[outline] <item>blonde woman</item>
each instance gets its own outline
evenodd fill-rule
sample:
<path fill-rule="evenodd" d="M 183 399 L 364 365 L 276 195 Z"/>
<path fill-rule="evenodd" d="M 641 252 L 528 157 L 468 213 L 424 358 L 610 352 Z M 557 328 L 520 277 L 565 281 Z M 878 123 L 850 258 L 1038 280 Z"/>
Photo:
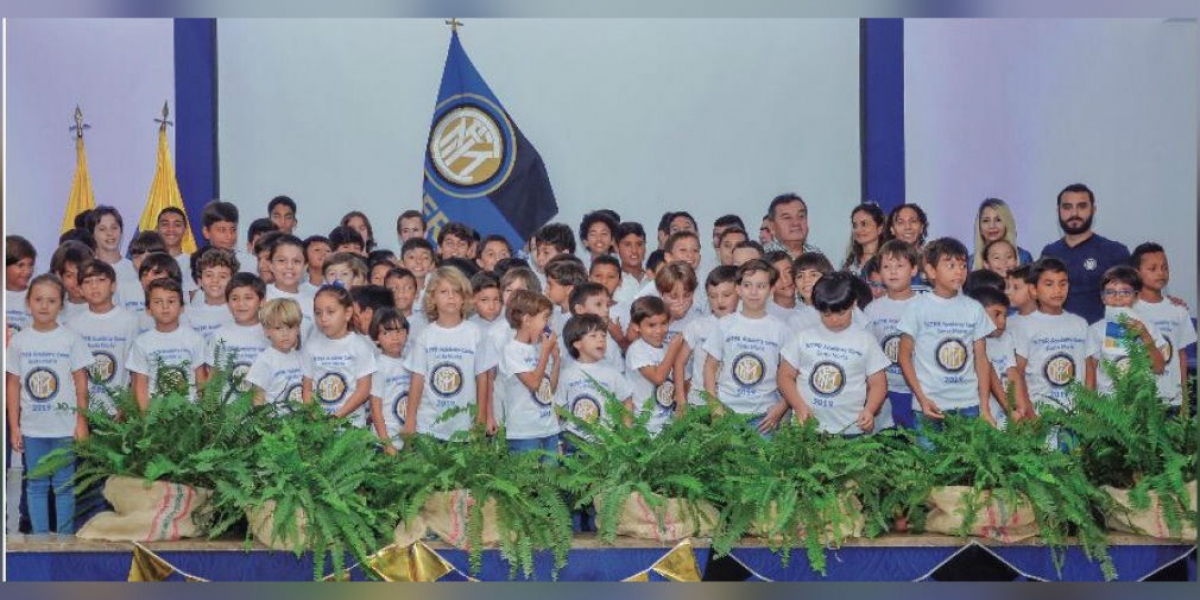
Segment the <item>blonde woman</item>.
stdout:
<path fill-rule="evenodd" d="M 996 198 L 987 198 L 981 204 L 976 218 L 975 253 L 969 257 L 970 271 L 985 268 L 985 261 L 986 257 L 982 251 L 990 242 L 1001 239 L 1007 240 L 1017 251 L 1017 261 L 1019 265 L 1030 264 L 1033 260 L 1031 255 L 1028 251 L 1017 244 L 1017 233 L 1015 221 L 1011 211 L 1008 206 L 1003 200 Z"/>

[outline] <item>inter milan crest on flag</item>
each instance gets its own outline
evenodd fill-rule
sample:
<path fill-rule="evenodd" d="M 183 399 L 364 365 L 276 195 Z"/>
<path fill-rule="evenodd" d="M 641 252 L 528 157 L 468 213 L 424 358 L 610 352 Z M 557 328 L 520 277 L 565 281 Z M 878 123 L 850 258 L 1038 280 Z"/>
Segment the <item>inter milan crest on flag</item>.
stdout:
<path fill-rule="evenodd" d="M 427 223 L 427 235 L 434 241 L 443 225 L 452 221 L 465 223 L 483 234 L 497 233 L 507 238 L 514 249 L 521 248 L 537 229 L 557 213 L 557 206 L 545 167 L 538 153 L 517 127 L 470 61 L 453 31 L 426 148 L 422 213 Z"/>

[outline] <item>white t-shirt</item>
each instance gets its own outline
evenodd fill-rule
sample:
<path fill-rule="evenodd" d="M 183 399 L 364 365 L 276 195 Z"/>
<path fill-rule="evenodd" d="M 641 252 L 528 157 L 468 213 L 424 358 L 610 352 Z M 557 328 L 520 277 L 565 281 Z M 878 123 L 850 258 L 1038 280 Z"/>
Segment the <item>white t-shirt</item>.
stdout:
<path fill-rule="evenodd" d="M 999 338 L 989 337 L 985 339 L 986 349 L 989 361 L 1000 380 L 1002 389 L 1007 391 L 1010 383 L 1007 375 L 1008 369 L 1016 367 L 1016 358 L 1011 335 L 1007 329 Z M 1003 427 L 1007 420 L 1003 407 L 993 395 L 989 395 L 991 412 L 998 426 Z"/>
<path fill-rule="evenodd" d="M 894 300 L 884 296 L 876 299 L 869 304 L 864 312 L 867 328 L 873 335 L 891 362 L 886 371 L 889 391 L 907 394 L 911 392 L 901 372 L 898 360 L 901 333 L 897 326 L 904 309 L 916 297 L 915 295 L 905 300 Z"/>
<path fill-rule="evenodd" d="M 129 376 L 127 361 L 132 344 L 139 334 L 137 316 L 117 305 L 105 313 L 94 313 L 89 310 L 71 319 L 66 326 L 79 334 L 95 359 L 89 374 L 89 406 L 115 414 L 115 405 L 105 390 L 105 386 L 115 389 L 129 386 Z"/>
<path fill-rule="evenodd" d="M 199 285 L 193 278 L 191 268 L 190 254 L 186 253 L 181 253 L 175 257 L 181 273 L 182 278 L 182 282 L 181 286 L 185 294 L 185 297 L 199 290 Z"/>
<path fill-rule="evenodd" d="M 978 379 L 974 367 L 974 342 L 989 335 L 996 328 L 979 303 L 961 293 L 947 299 L 931 293 L 917 296 L 907 304 L 897 325 L 900 332 L 912 336 L 914 342 L 913 359 L 917 379 L 924 393 L 943 410 L 956 410 L 979 405 Z M 914 394 L 913 399 L 913 410 L 920 410 L 919 402 Z"/>
<path fill-rule="evenodd" d="M 802 396 L 811 408 L 821 431 L 850 435 L 864 433 L 855 423 L 867 400 L 867 377 L 887 368 L 890 362 L 872 334 L 852 324 L 842 331 L 833 332 L 821 325 L 808 330 L 803 336 L 790 336 L 782 348 L 782 357 L 798 371 L 797 383 Z M 892 426 L 890 405 L 886 401 L 878 413 L 873 431 Z"/>
<path fill-rule="evenodd" d="M 88 311 L 88 305 L 86 302 L 74 303 L 68 299 L 64 301 L 63 308 L 58 317 L 58 323 L 65 325 L 73 318 Z"/>
<path fill-rule="evenodd" d="M 716 332 L 708 337 L 704 345 L 705 352 L 721 363 L 717 381 L 717 394 L 721 402 L 738 414 L 760 415 L 766 413 L 780 398 L 776 382 L 781 350 L 789 333 L 784 323 L 771 315 L 752 319 L 741 313 L 733 313 L 718 321 Z"/>
<path fill-rule="evenodd" d="M 621 372 L 601 363 L 581 363 L 576 361 L 563 367 L 560 373 L 558 386 L 555 392 L 555 402 L 575 416 L 589 423 L 595 423 L 603 419 L 604 424 L 610 423 L 607 408 L 608 392 L 620 403 L 631 398 L 634 392 L 629 380 Z M 563 429 L 586 439 L 590 439 L 569 421 L 563 421 Z"/>
<path fill-rule="evenodd" d="M 403 429 L 410 385 L 411 374 L 404 366 L 404 357 L 392 357 L 381 353 L 376 356 L 378 371 L 373 375 L 371 396 L 381 400 L 382 416 L 387 434 L 396 448 L 401 448 L 403 443 L 399 436 Z"/>
<path fill-rule="evenodd" d="M 1105 363 L 1114 363 L 1121 372 L 1128 368 L 1128 355 L 1124 343 L 1124 329 L 1118 321 L 1103 318 L 1088 327 L 1086 355 L 1098 362 L 1096 370 L 1096 390 L 1101 393 L 1112 393 L 1113 383 L 1107 372 Z M 1127 309 L 1131 318 L 1142 321 L 1154 342 L 1155 349 L 1161 350 L 1166 348 L 1167 342 L 1155 326 L 1134 309 Z"/>
<path fill-rule="evenodd" d="M 687 398 L 689 405 L 701 405 L 705 404 L 701 394 L 704 389 L 704 366 L 708 355 L 704 348 L 705 341 L 717 330 L 718 318 L 711 313 L 700 318 L 695 319 L 688 323 L 683 332 L 684 338 L 692 353 L 688 360 L 691 366 L 690 372 L 690 386 Z"/>
<path fill-rule="evenodd" d="M 301 353 L 295 349 L 285 353 L 281 352 L 272 347 L 267 347 L 255 359 L 246 375 L 245 381 L 264 390 L 264 401 L 284 409 L 289 402 L 299 403 L 303 401 L 302 392 L 303 364 Z"/>
<path fill-rule="evenodd" d="M 32 323 L 32 317 L 26 306 L 26 299 L 27 291 L 15 291 L 5 290 L 5 313 L 6 335 L 6 341 L 20 331 L 29 327 Z"/>
<path fill-rule="evenodd" d="M 116 288 L 114 298 L 115 303 L 130 311 L 139 312 L 145 309 L 145 292 L 131 260 L 123 257 L 120 261 L 111 264 L 115 272 L 116 278 Z"/>
<path fill-rule="evenodd" d="M 1182 399 L 1182 392 L 1179 353 L 1197 341 L 1195 328 L 1185 308 L 1173 304 L 1167 300 L 1155 303 L 1139 300 L 1133 307 L 1137 312 L 1145 317 L 1145 322 L 1154 326 L 1160 333 L 1166 342 L 1165 363 L 1163 373 L 1157 377 L 1159 395 L 1167 400 L 1170 406 L 1180 406 Z"/>
<path fill-rule="evenodd" d="M 622 271 L 620 284 L 613 295 L 613 299 L 617 304 L 630 303 L 637 297 L 637 294 L 644 284 L 646 280 L 639 280 L 626 272 Z"/>
<path fill-rule="evenodd" d="M 1005 328 L 1012 333 L 1015 353 L 1019 357 L 1024 357 L 1027 362 L 1024 374 L 1030 400 L 1035 406 L 1059 404 L 1069 408 L 1073 401 L 1066 387 L 1073 381 L 1083 381 L 1083 377 L 1087 352 L 1088 322 L 1080 316 L 1065 312 L 1059 315 L 1049 315 L 1039 310 L 1018 320 L 1016 328 Z"/>
<path fill-rule="evenodd" d="M 303 287 L 296 293 L 292 293 L 281 290 L 274 284 L 268 284 L 266 288 L 265 301 L 275 299 L 290 299 L 295 301 L 299 304 L 302 316 L 300 327 L 301 345 L 314 333 L 314 295 L 305 294 Z"/>
<path fill-rule="evenodd" d="M 71 329 L 61 326 L 47 332 L 36 331 L 32 326 L 14 335 L 10 342 L 5 362 L 6 372 L 20 377 L 20 426 L 22 435 L 34 438 L 51 438 L 70 437 L 74 435 L 78 407 L 73 372 L 92 366 L 93 358 L 83 340 Z"/>
<path fill-rule="evenodd" d="M 242 392 L 250 390 L 250 383 L 244 379 L 250 368 L 261 353 L 272 346 L 260 323 L 245 326 L 231 323 L 215 331 L 207 341 L 205 363 L 215 368 L 221 366 L 230 359 L 233 364 L 231 378 L 244 378 L 237 391 Z M 216 355 L 218 345 L 223 345 L 223 354 L 219 359 Z"/>
<path fill-rule="evenodd" d="M 769 299 L 766 306 L 767 313 L 781 320 L 786 322 L 791 315 L 804 304 L 798 301 L 794 307 L 785 307 L 778 304 L 772 299 Z"/>
<path fill-rule="evenodd" d="M 186 310 L 191 328 L 202 336 L 207 341 L 211 340 L 214 333 L 221 328 L 235 323 L 232 313 L 227 304 L 209 305 L 203 301 L 203 290 L 195 296 L 197 301 L 187 306 Z"/>
<path fill-rule="evenodd" d="M 670 374 L 662 384 L 656 386 L 639 372 L 642 367 L 659 365 L 665 357 L 666 343 L 661 347 L 653 347 L 644 340 L 639 338 L 632 343 L 626 352 L 626 372 L 632 388 L 632 397 L 635 413 L 640 413 L 647 409 L 653 411 L 646 425 L 648 431 L 656 434 L 673 419 L 673 413 L 675 409 L 674 384 Z"/>
<path fill-rule="evenodd" d="M 520 381 L 518 374 L 536 371 L 540 353 L 539 344 L 528 344 L 512 339 L 506 343 L 499 361 L 494 401 L 503 403 L 503 421 L 508 439 L 518 440 L 542 438 L 559 433 L 559 425 L 553 409 L 554 392 L 549 376 L 552 366 L 550 362 L 536 393 L 531 391 Z"/>
<path fill-rule="evenodd" d="M 190 328 L 180 325 L 173 331 L 166 333 L 151 329 L 139 335 L 133 342 L 127 363 L 130 373 L 138 373 L 148 376 L 148 389 L 151 397 L 164 392 L 159 390 L 160 385 L 168 390 L 179 390 L 185 382 L 188 400 L 196 401 L 195 369 L 204 364 L 205 343 L 202 337 Z M 159 359 L 163 365 L 159 369 Z"/>
<path fill-rule="evenodd" d="M 497 319 L 490 321 L 484 319 L 478 314 L 476 314 L 471 316 L 468 320 L 484 331 L 488 330 L 492 325 L 501 320 L 504 319 L 503 315 L 497 317 Z"/>
<path fill-rule="evenodd" d="M 416 339 L 424 328 L 428 325 L 428 319 L 422 311 L 418 310 L 414 310 L 412 314 L 405 317 L 409 325 L 409 329 L 405 347 L 402 354 L 406 357 L 411 350 Z M 497 325 L 503 323 L 502 319 L 497 321 Z"/>
<path fill-rule="evenodd" d="M 239 267 L 238 272 L 247 273 L 258 275 L 258 260 L 255 255 L 240 248 L 235 250 L 235 255 L 239 263 Z"/>
<path fill-rule="evenodd" d="M 405 359 L 405 366 L 411 373 L 422 375 L 424 382 L 417 412 L 417 431 L 446 441 L 456 432 L 470 430 L 471 418 L 466 410 L 446 420 L 434 423 L 443 412 L 456 407 L 467 407 L 478 402 L 476 377 L 485 372 L 494 364 L 484 333 L 473 323 L 464 321 L 450 329 L 432 322 L 423 329 Z"/>
<path fill-rule="evenodd" d="M 377 369 L 374 348 L 360 336 L 350 332 L 337 339 L 332 339 L 318 332 L 303 343 L 301 353 L 303 376 L 312 382 L 312 397 L 327 413 L 332 414 L 341 409 L 356 392 L 359 379 L 372 375 Z M 366 427 L 366 401 L 346 417 L 355 427 Z"/>

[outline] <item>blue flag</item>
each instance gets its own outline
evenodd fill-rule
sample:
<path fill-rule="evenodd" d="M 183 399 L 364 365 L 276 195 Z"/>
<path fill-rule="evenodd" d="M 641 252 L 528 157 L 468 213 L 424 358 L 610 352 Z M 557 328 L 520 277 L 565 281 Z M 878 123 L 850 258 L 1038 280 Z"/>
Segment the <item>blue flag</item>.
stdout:
<path fill-rule="evenodd" d="M 520 249 L 536 230 L 556 214 L 558 209 L 544 163 L 532 144 L 526 139 L 472 64 L 460 43 L 457 33 L 453 31 L 426 148 L 422 212 L 427 224 L 427 235 L 434 241 L 442 226 L 452 221 L 465 223 L 484 235 L 499 234 L 507 238 L 515 251 Z"/>

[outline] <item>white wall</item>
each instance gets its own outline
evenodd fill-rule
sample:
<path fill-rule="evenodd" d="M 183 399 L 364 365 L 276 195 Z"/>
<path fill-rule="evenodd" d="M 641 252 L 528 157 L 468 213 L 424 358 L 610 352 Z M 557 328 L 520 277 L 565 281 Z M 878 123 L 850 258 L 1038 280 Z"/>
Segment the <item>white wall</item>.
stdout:
<path fill-rule="evenodd" d="M 1037 256 L 1044 245 L 1060 236 L 1054 201 L 1059 190 L 1072 182 L 1084 182 L 1096 193 L 1097 211 L 1094 226 L 1098 233 L 1132 247 L 1150 239 L 1165 246 L 1172 266 L 1171 291 L 1185 298 L 1195 312 L 1197 305 L 1197 22 L 1165 22 L 1161 20 L 909 20 L 905 21 L 905 74 L 907 198 L 922 205 L 931 214 L 931 234 L 973 239 L 972 223 L 980 201 L 989 196 L 1004 198 L 1013 208 L 1019 225 L 1019 243 Z"/>
<path fill-rule="evenodd" d="M 96 202 L 118 207 L 125 221 L 123 245 L 131 238 L 147 198 L 156 163 L 157 123 L 165 99 L 174 111 L 173 27 L 171 19 L 8 19 L 7 24 L 7 109 L 6 234 L 20 234 L 31 240 L 39 252 L 37 272 L 48 270 L 50 257 L 55 248 L 74 173 L 76 157 L 73 133 L 69 131 L 77 103 L 92 126 L 85 134 L 85 145 Z M 169 136 L 174 150 L 173 128 Z"/>
<path fill-rule="evenodd" d="M 687 209 L 697 218 L 706 237 L 715 218 L 727 212 L 739 213 L 754 231 L 772 196 L 794 190 L 809 200 L 813 231 L 809 239 L 839 258 L 845 246 L 850 208 L 860 199 L 858 44 L 858 20 L 607 20 L 474 19 L 459 30 L 462 42 L 479 71 L 545 160 L 561 208 L 557 219 L 576 227 L 585 212 L 607 206 L 653 230 L 662 211 Z M 326 233 L 346 211 L 357 207 L 369 214 L 382 247 L 396 247 L 394 220 L 402 210 L 420 207 L 423 153 L 449 39 L 449 29 L 439 20 L 218 20 L 221 194 L 249 215 L 266 215 L 265 203 L 282 192 L 298 201 L 301 234 Z"/>

